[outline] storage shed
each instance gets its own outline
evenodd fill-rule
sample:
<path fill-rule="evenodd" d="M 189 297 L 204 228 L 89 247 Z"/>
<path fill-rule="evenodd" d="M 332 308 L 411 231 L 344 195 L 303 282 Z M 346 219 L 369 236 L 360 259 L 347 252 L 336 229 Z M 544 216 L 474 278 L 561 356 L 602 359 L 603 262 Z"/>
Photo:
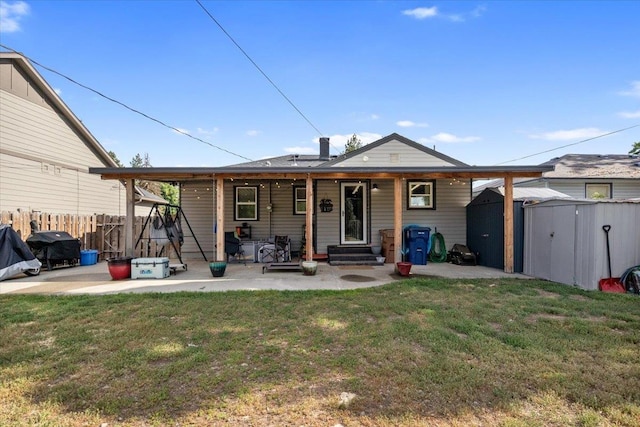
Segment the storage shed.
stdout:
<path fill-rule="evenodd" d="M 612 272 L 612 277 L 619 277 L 628 268 L 640 264 L 640 201 L 600 201 L 568 199 L 570 200 L 551 200 L 524 206 L 524 274 L 557 282 L 576 286 L 588 290 L 596 290 L 600 279 L 610 277 L 608 269 L 606 235 L 602 226 L 611 225 L 609 235 Z"/>
<path fill-rule="evenodd" d="M 486 188 L 467 205 L 467 245 L 477 256 L 478 264 L 489 267 L 503 269 L 504 265 L 504 186 L 495 188 Z M 514 272 L 523 273 L 524 214 L 522 209 L 523 204 L 553 198 L 568 198 L 569 196 L 554 190 L 543 188 L 514 188 L 513 199 L 514 237 Z"/>

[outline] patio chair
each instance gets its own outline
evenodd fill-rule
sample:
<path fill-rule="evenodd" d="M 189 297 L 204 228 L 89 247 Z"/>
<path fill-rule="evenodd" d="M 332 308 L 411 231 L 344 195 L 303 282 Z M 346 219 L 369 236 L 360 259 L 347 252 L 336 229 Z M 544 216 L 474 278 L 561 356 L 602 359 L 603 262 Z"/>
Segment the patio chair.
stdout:
<path fill-rule="evenodd" d="M 274 244 L 266 244 L 260 248 L 259 252 L 260 252 L 259 258 L 261 262 L 274 263 L 279 263 L 291 261 L 290 250 L 290 241 L 288 236 L 275 236 Z"/>
<path fill-rule="evenodd" d="M 244 252 L 241 243 L 240 239 L 237 237 L 235 232 L 225 232 L 225 251 L 227 262 L 229 262 L 229 257 L 231 256 L 235 258 L 239 262 L 243 262 L 246 266 L 246 261 L 244 258 Z"/>

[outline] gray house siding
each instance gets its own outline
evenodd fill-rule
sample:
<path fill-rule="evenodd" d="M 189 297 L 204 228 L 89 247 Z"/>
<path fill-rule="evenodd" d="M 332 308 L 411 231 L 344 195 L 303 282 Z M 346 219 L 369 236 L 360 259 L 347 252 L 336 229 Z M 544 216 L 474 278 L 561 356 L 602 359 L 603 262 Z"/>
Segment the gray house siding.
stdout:
<path fill-rule="evenodd" d="M 84 215 L 98 213 L 122 216 L 125 212 L 125 189 L 118 181 L 102 181 L 99 176 L 88 174 L 89 167 L 111 166 L 80 134 L 69 118 L 59 110 L 44 91 L 40 89 L 30 77 L 16 65 L 16 59 L 1 58 L 0 66 L 0 210 L 13 211 L 17 210 Z M 51 89 L 51 96 L 56 96 Z"/>
<path fill-rule="evenodd" d="M 216 237 L 214 233 L 215 227 L 215 214 L 216 210 L 215 195 L 215 185 L 213 181 L 204 181 L 202 182 L 189 182 L 182 184 L 180 190 L 181 204 L 184 214 L 193 230 L 193 234 L 202 248 L 209 260 L 213 260 L 215 256 L 215 244 Z M 183 223 L 182 226 L 185 237 L 181 250 L 183 259 L 202 259 L 200 252 L 194 239 L 189 236 L 189 231 L 187 225 Z"/>
<path fill-rule="evenodd" d="M 586 183 L 611 184 L 612 192 L 612 198 L 622 200 L 636 198 L 640 198 L 640 179 L 573 179 L 569 180 L 559 179 L 550 179 L 546 180 L 537 180 L 518 183 L 514 185 L 518 187 L 549 188 L 564 193 L 573 198 L 581 199 L 586 197 Z"/>

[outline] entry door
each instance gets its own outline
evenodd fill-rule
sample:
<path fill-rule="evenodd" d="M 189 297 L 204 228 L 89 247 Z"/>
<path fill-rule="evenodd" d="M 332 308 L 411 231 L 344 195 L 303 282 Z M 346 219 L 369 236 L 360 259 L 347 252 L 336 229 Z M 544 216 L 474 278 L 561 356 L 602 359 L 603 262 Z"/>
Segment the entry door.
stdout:
<path fill-rule="evenodd" d="M 341 185 L 341 244 L 367 244 L 367 235 L 366 231 L 368 226 L 367 221 L 367 188 L 365 183 L 349 182 L 343 182 Z"/>

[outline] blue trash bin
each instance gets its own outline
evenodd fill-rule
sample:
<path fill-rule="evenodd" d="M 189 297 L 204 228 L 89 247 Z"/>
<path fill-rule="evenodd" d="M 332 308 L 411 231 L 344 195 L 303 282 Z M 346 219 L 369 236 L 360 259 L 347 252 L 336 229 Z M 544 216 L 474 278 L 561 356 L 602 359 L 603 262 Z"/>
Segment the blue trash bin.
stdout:
<path fill-rule="evenodd" d="M 411 225 L 404 228 L 404 247 L 405 257 L 407 261 L 415 265 L 427 265 L 428 256 L 430 249 L 430 227 Z"/>

